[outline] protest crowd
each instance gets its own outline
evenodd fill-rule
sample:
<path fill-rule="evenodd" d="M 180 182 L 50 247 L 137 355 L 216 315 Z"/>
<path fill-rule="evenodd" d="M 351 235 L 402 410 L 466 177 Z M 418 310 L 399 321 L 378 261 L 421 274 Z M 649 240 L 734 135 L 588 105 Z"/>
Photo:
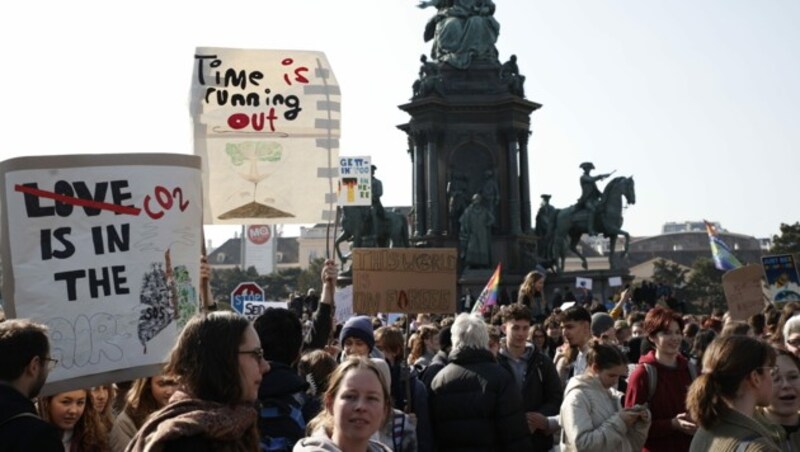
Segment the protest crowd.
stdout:
<path fill-rule="evenodd" d="M 0 451 L 396 451 L 785 451 L 800 450 L 800 332 L 800 304 L 789 303 L 780 311 L 771 306 L 745 322 L 733 320 L 721 309 L 704 316 L 682 315 L 648 289 L 625 287 L 608 307 L 590 298 L 561 293 L 558 300 L 544 300 L 545 274 L 535 273 L 525 279 L 516 303 L 488 306 L 480 312 L 449 315 L 417 314 L 389 322 L 382 316 L 355 315 L 339 326 L 334 323 L 337 268 L 329 259 L 322 270 L 322 289 L 318 302 L 288 309 L 270 308 L 253 321 L 230 311 L 212 311 L 195 315 L 183 329 L 160 374 L 136 380 L 39 396 L 56 361 L 51 355 L 46 326 L 22 318 L 0 321 Z"/>

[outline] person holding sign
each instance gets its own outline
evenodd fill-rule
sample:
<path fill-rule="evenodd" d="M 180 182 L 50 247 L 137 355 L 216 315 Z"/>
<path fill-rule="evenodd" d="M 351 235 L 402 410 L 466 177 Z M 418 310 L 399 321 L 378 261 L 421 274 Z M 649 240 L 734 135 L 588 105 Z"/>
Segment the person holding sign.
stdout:
<path fill-rule="evenodd" d="M 150 417 L 138 432 L 128 447 L 128 452 L 143 452 L 149 450 L 190 450 L 194 452 L 218 450 L 258 450 L 259 442 L 255 404 L 262 376 L 271 369 L 265 360 L 258 335 L 246 317 L 230 312 L 213 312 L 207 315 L 194 316 L 186 325 L 171 353 L 165 372 L 178 378 L 179 388 L 171 398 L 170 404 Z"/>
<path fill-rule="evenodd" d="M 58 361 L 51 358 L 46 326 L 25 320 L 9 320 L 0 322 L 0 445 L 4 451 L 15 452 L 31 451 L 54 452 L 62 452 L 63 448 L 56 428 L 40 419 L 36 414 L 36 408 L 30 400 L 38 395 L 46 380 L 50 370 Z"/>

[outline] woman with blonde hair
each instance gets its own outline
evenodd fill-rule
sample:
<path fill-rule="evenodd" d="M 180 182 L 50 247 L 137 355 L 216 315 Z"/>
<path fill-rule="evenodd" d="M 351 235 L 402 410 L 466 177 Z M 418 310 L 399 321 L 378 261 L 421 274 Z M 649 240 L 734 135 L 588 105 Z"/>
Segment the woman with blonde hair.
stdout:
<path fill-rule="evenodd" d="M 392 411 L 389 389 L 376 365 L 365 357 L 350 357 L 341 363 L 331 376 L 328 388 L 323 399 L 324 410 L 309 422 L 307 429 L 311 436 L 300 440 L 294 447 L 294 452 L 327 451 L 352 451 L 385 452 L 392 451 L 386 446 L 370 439 L 384 424 Z"/>
<path fill-rule="evenodd" d="M 697 377 L 690 387 L 686 403 L 690 418 L 699 426 L 691 442 L 690 451 L 780 451 L 781 447 L 774 441 L 772 433 L 753 418 L 757 407 L 769 405 L 773 394 L 773 379 L 780 373 L 775 365 L 776 355 L 774 349 L 761 340 L 746 336 L 733 335 L 715 339 L 704 353 L 702 374 Z"/>
<path fill-rule="evenodd" d="M 99 416 L 89 398 L 89 390 L 76 390 L 38 398 L 38 405 L 39 413 L 42 419 L 53 424 L 60 430 L 65 452 L 104 452 L 108 450 L 107 432 Z"/>
<path fill-rule="evenodd" d="M 124 451 L 128 444 L 150 415 L 167 405 L 170 398 L 177 388 L 177 380 L 173 377 L 162 375 L 136 380 L 127 395 L 125 406 L 115 421 L 109 435 L 109 440 L 112 452 Z"/>

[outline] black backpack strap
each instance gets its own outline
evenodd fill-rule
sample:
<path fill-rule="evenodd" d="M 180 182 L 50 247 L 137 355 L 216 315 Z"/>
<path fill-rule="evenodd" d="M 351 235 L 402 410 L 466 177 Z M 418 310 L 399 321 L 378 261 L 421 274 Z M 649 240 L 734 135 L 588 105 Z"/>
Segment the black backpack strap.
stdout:
<path fill-rule="evenodd" d="M 2 422 L 0 422 L 0 426 L 7 425 L 5 424 L 9 423 L 14 420 L 26 417 L 40 419 L 38 415 L 28 412 L 24 412 L 17 414 L 8 418 Z"/>

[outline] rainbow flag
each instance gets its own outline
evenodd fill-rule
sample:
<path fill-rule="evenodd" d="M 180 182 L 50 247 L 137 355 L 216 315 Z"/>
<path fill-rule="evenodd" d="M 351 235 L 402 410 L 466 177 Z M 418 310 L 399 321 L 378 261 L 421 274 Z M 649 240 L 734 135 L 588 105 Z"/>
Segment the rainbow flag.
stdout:
<path fill-rule="evenodd" d="M 501 263 L 498 263 L 495 271 L 480 294 L 473 307 L 471 313 L 478 313 L 483 314 L 485 310 L 493 305 L 497 304 L 499 286 L 501 271 Z"/>
<path fill-rule="evenodd" d="M 727 271 L 740 267 L 743 265 L 733 254 L 729 248 L 719 236 L 714 226 L 706 220 L 704 220 L 709 238 L 712 255 L 716 268 L 720 270 Z"/>

